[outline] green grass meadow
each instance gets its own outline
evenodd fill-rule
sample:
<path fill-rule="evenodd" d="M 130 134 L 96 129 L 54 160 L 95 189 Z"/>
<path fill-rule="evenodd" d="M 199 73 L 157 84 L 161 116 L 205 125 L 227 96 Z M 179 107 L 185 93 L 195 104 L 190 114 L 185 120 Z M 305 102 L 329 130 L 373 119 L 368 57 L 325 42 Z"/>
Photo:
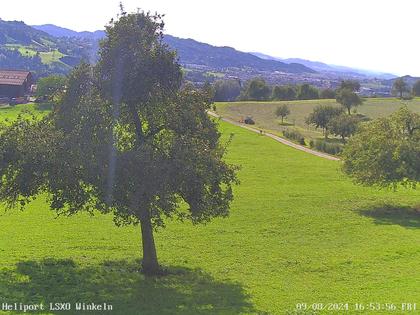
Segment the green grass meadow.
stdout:
<path fill-rule="evenodd" d="M 280 144 L 271 139 L 220 121 L 220 128 L 226 141 L 232 132 L 234 137 L 227 154 L 227 161 L 242 166 L 239 175 L 241 184 L 235 188 L 235 200 L 232 205 L 230 218 L 216 219 L 206 225 L 195 225 L 168 220 L 166 229 L 160 229 L 156 234 L 157 249 L 161 264 L 171 270 L 171 275 L 157 278 L 147 278 L 138 272 L 141 246 L 140 227 L 115 227 L 110 216 L 81 214 L 71 217 L 55 217 L 42 195 L 25 209 L 0 210 L 0 303 L 18 303 L 91 302 L 113 304 L 113 314 L 350 314 L 371 313 L 354 311 L 354 303 L 395 303 L 399 308 L 403 302 L 420 303 L 420 190 L 401 189 L 396 192 L 356 186 L 340 172 L 340 162 L 325 160 Z M 296 303 L 349 303 L 349 311 L 296 311 Z M 63 314 L 63 312 L 45 311 L 38 314 Z M 387 314 L 391 312 L 378 311 L 373 314 Z M 3 108 L 0 115 L 7 113 Z"/>
<path fill-rule="evenodd" d="M 26 116 L 31 115 L 40 116 L 48 114 L 48 110 L 40 110 L 36 109 L 36 107 L 34 103 L 29 103 L 27 104 L 22 104 L 14 106 L 8 106 L 0 107 L 0 122 L 11 122 L 15 119 L 16 119 L 18 115 L 22 115 Z"/>
<path fill-rule="evenodd" d="M 282 131 L 288 128 L 296 129 L 306 137 L 311 139 L 322 138 L 322 131 L 312 126 L 308 126 L 305 122 L 306 117 L 311 113 L 316 106 L 321 105 L 327 105 L 340 106 L 334 99 L 321 99 L 319 100 L 278 101 L 274 102 L 228 102 L 216 103 L 218 113 L 223 116 L 237 121 L 248 116 L 252 116 L 258 128 L 264 129 L 281 135 Z M 369 98 L 364 101 L 363 105 L 356 108 L 357 112 L 367 116 L 373 119 L 389 115 L 401 107 L 405 105 L 411 110 L 420 114 L 420 98 L 415 98 L 412 100 L 401 100 L 394 98 Z M 277 107 L 284 104 L 288 105 L 291 113 L 285 120 L 285 124 L 281 125 L 281 118 L 275 117 L 275 111 Z"/>

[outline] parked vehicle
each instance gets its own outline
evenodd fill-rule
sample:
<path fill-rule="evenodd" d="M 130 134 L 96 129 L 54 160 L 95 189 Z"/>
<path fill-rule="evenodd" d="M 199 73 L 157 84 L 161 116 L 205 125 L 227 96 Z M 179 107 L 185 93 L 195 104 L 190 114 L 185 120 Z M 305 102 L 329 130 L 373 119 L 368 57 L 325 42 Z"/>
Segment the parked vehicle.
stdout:
<path fill-rule="evenodd" d="M 244 122 L 245 124 L 254 125 L 255 123 L 253 119 L 251 119 L 253 118 L 249 116 L 245 118 Z"/>

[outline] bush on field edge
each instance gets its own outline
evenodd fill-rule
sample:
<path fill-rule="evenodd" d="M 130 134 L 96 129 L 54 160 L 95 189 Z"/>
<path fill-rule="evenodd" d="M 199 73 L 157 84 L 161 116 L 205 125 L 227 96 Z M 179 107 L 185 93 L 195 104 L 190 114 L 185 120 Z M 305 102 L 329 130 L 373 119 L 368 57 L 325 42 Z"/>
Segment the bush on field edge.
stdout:
<path fill-rule="evenodd" d="M 302 145 L 305 145 L 305 140 L 302 134 L 299 132 L 295 130 L 287 130 L 287 129 L 283 131 L 283 136 L 288 139 L 293 140 L 297 142 Z"/>
<path fill-rule="evenodd" d="M 337 143 L 330 143 L 324 140 L 312 140 L 309 142 L 309 146 L 313 149 L 330 154 L 335 155 L 336 155 L 342 152 L 343 148 L 343 144 Z"/>

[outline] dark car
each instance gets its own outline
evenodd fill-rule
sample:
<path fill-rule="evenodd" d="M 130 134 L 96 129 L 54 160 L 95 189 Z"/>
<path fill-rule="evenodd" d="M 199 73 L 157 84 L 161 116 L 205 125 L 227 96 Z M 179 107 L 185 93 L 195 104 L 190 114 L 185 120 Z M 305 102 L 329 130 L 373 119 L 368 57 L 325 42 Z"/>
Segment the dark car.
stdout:
<path fill-rule="evenodd" d="M 255 123 L 253 119 L 251 118 L 253 117 L 249 117 L 249 116 L 245 118 L 244 122 L 245 124 L 254 125 Z"/>
<path fill-rule="evenodd" d="M 19 104 L 19 102 L 17 98 L 11 98 L 9 104 L 10 106 L 14 106 Z"/>

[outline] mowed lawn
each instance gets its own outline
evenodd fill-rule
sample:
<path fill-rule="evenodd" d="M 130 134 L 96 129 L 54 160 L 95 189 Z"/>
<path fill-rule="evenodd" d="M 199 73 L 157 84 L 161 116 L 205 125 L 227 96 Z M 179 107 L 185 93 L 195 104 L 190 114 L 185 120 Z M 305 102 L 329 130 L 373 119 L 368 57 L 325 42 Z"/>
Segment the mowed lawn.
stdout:
<path fill-rule="evenodd" d="M 317 129 L 313 126 L 308 126 L 305 122 L 306 117 L 311 113 L 316 106 L 323 105 L 341 106 L 333 99 L 309 100 L 288 101 L 266 102 L 234 102 L 216 103 L 218 113 L 224 117 L 230 118 L 237 121 L 251 115 L 255 121 L 257 127 L 279 134 L 284 130 L 288 128 L 296 129 L 302 133 L 305 137 L 312 138 L 322 138 L 322 130 Z M 389 115 L 401 107 L 407 105 L 409 109 L 420 114 L 420 98 L 415 98 L 412 100 L 401 100 L 394 98 L 366 98 L 362 106 L 356 108 L 357 112 L 363 114 L 372 119 Z M 286 103 L 290 110 L 290 115 L 285 119 L 286 125 L 281 125 L 281 118 L 277 118 L 275 114 L 276 108 Z"/>
<path fill-rule="evenodd" d="M 235 188 L 235 200 L 228 218 L 215 220 L 205 226 L 169 221 L 166 228 L 157 231 L 156 240 L 160 262 L 173 273 L 169 276 L 158 278 L 146 278 L 138 272 L 140 253 L 140 227 L 114 227 L 111 216 L 81 214 L 71 217 L 58 217 L 50 211 L 42 195 L 22 212 L 17 209 L 2 213 L 0 220 L 0 302 L 48 303 L 61 302 L 111 303 L 115 314 L 293 314 L 297 303 L 349 303 L 350 310 L 354 309 L 353 303 L 420 303 L 420 216 L 417 210 L 420 203 L 420 191 L 402 189 L 397 192 L 356 186 L 340 173 L 340 163 L 319 158 L 280 144 L 268 138 L 221 122 L 220 127 L 225 140 L 233 132 L 234 137 L 228 151 L 228 161 L 242 166 L 239 175 L 241 184 Z M 350 312 L 324 312 L 354 314 Z M 309 311 L 298 314 L 313 314 Z M 57 314 L 63 312 L 43 312 Z"/>
<path fill-rule="evenodd" d="M 18 115 L 22 115 L 26 117 L 30 117 L 31 115 L 40 116 L 48 114 L 48 110 L 37 110 L 35 104 L 31 103 L 27 103 L 29 104 L 22 104 L 11 107 L 9 106 L 4 106 L 0 107 L 0 123 L 3 122 L 9 123 L 13 122 L 13 120 L 17 118 Z"/>

